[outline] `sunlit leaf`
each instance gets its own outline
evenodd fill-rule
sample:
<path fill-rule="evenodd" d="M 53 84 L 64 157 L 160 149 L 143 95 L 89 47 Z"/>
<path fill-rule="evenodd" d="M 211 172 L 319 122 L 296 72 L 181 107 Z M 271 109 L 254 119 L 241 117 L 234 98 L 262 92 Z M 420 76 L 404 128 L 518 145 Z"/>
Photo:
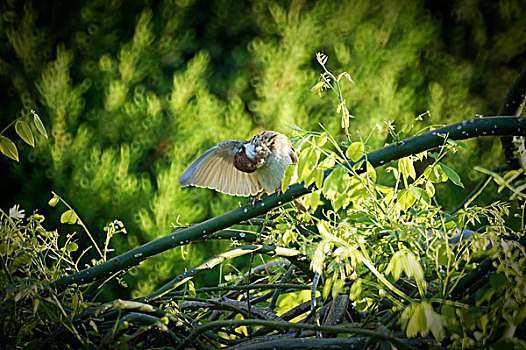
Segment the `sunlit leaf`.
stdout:
<path fill-rule="evenodd" d="M 77 221 L 77 216 L 75 212 L 72 210 L 70 209 L 62 213 L 60 220 L 61 223 L 75 224 Z"/>
<path fill-rule="evenodd" d="M 433 310 L 431 305 L 427 303 L 422 303 L 422 309 L 424 310 L 426 325 L 426 334 L 422 334 L 422 337 L 426 335 L 428 330 L 430 330 L 435 338 L 440 342 L 444 337 L 444 330 L 443 326 L 445 322 L 444 318 Z"/>
<path fill-rule="evenodd" d="M 400 159 L 398 164 L 399 170 L 404 177 L 406 178 L 410 177 L 413 179 L 417 178 L 416 177 L 416 172 L 414 166 L 413 161 L 411 157 L 405 157 L 401 159 Z"/>
<path fill-rule="evenodd" d="M 53 196 L 48 202 L 48 205 L 52 206 L 50 207 L 55 207 L 58 202 L 59 202 L 59 198 L 57 196 Z"/>
<path fill-rule="evenodd" d="M 319 147 L 323 147 L 325 144 L 328 138 L 327 134 L 326 133 L 322 133 L 319 138 L 317 142 L 317 146 Z"/>
<path fill-rule="evenodd" d="M 3 154 L 12 159 L 18 162 L 19 161 L 17 148 L 16 147 L 14 143 L 8 138 L 0 135 L 0 150 Z"/>
<path fill-rule="evenodd" d="M 341 194 L 345 192 L 349 185 L 350 177 L 343 166 L 338 167 L 328 175 L 324 182 L 323 187 L 323 194 L 327 196 L 327 198 L 331 198 L 337 193 Z"/>
<path fill-rule="evenodd" d="M 315 183 L 317 188 L 320 189 L 322 188 L 324 180 L 324 173 L 323 169 L 319 168 L 317 168 L 316 171 L 316 178 Z"/>
<path fill-rule="evenodd" d="M 284 177 L 282 181 L 281 188 L 281 192 L 284 193 L 290 184 L 291 181 L 294 175 L 295 169 L 295 165 L 291 165 L 286 168 Z"/>
<path fill-rule="evenodd" d="M 31 146 L 34 147 L 34 138 L 31 130 L 29 126 L 25 121 L 19 120 L 18 120 L 15 125 L 15 130 L 17 133 L 22 139 L 25 142 Z"/>
<path fill-rule="evenodd" d="M 32 110 L 31 112 L 33 113 L 33 120 L 35 125 L 37 129 L 44 137 L 48 138 L 48 135 L 46 130 L 40 118 L 36 113 L 36 112 Z"/>
<path fill-rule="evenodd" d="M 429 181 L 425 183 L 425 190 L 429 197 L 433 197 L 435 194 L 435 188 L 433 184 Z"/>
<path fill-rule="evenodd" d="M 70 242 L 66 247 L 66 250 L 70 251 L 68 252 L 73 252 L 77 250 L 78 250 L 78 245 L 75 243 L 74 242 Z"/>
<path fill-rule="evenodd" d="M 352 300 L 356 300 L 359 298 L 362 291 L 362 288 L 363 282 L 361 278 L 359 278 L 352 282 L 352 283 L 349 294 L 349 299 Z"/>
<path fill-rule="evenodd" d="M 311 193 L 309 197 L 309 207 L 313 210 L 311 211 L 315 211 L 320 204 L 324 204 L 323 203 L 320 199 L 320 192 L 322 191 L 315 191 Z"/>
<path fill-rule="evenodd" d="M 420 332 L 425 334 L 426 332 L 427 325 L 425 311 L 421 305 L 414 305 L 413 313 L 407 325 L 406 334 L 408 338 L 414 337 Z"/>
<path fill-rule="evenodd" d="M 323 288 L 322 294 L 322 298 L 325 299 L 327 298 L 331 290 L 332 284 L 332 280 L 330 277 L 326 282 Z"/>
<path fill-rule="evenodd" d="M 415 199 L 423 201 L 429 205 L 431 201 L 429 194 L 423 189 L 419 187 L 412 186 L 409 190 Z"/>
<path fill-rule="evenodd" d="M 376 171 L 374 167 L 371 163 L 367 162 L 366 165 L 367 169 L 367 173 L 370 179 L 373 183 L 375 183 L 377 178 Z"/>
<path fill-rule="evenodd" d="M 345 153 L 346 157 L 354 162 L 356 162 L 361 159 L 364 155 L 365 151 L 363 143 L 359 142 L 353 142 L 347 149 Z"/>
<path fill-rule="evenodd" d="M 386 270 L 386 274 L 390 274 L 394 277 L 395 281 L 399 279 L 402 273 L 404 267 L 403 265 L 404 255 L 403 251 L 396 251 L 398 252 L 394 253 L 390 260 Z"/>
<path fill-rule="evenodd" d="M 303 180 L 307 177 L 316 166 L 319 158 L 320 152 L 312 147 L 311 147 L 301 153 L 298 163 L 298 179 Z"/>
<path fill-rule="evenodd" d="M 406 210 L 410 208 L 415 203 L 417 199 L 413 194 L 412 192 L 406 189 L 404 189 L 399 191 L 398 196 L 398 201 L 400 204 L 403 210 Z"/>
<path fill-rule="evenodd" d="M 447 181 L 447 176 L 441 168 L 441 167 L 434 164 L 429 166 L 425 169 L 425 170 L 423 174 L 425 178 L 429 180 L 430 182 L 435 183 L 443 182 Z"/>

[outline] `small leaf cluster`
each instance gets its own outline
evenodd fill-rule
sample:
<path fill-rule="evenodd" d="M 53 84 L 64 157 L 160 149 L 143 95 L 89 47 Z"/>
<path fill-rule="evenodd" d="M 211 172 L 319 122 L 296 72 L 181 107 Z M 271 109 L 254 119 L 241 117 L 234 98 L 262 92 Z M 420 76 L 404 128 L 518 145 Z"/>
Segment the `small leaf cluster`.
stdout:
<path fill-rule="evenodd" d="M 32 147 L 35 147 L 35 139 L 32 130 L 28 123 L 24 119 L 28 118 L 21 117 L 16 119 L 4 128 L 0 134 L 0 152 L 6 156 L 18 162 L 19 160 L 18 150 L 16 146 L 12 140 L 7 137 L 3 135 L 8 128 L 14 124 L 16 132 L 23 141 Z M 32 118 L 34 126 L 40 134 L 44 136 L 47 140 L 48 135 L 46 130 L 40 118 L 37 113 L 33 110 L 31 110 Z"/>
<path fill-rule="evenodd" d="M 0 314 L 4 344 L 11 346 L 17 344 L 24 347 L 38 344 L 38 335 L 51 332 L 55 324 L 65 318 L 70 317 L 72 310 L 76 310 L 82 297 L 74 288 L 67 289 L 62 296 L 57 296 L 49 287 L 49 283 L 62 276 L 77 272 L 79 268 L 79 257 L 77 253 L 78 246 L 76 234 L 69 234 L 65 237 L 61 237 L 57 230 L 48 230 L 43 225 L 44 217 L 36 212 L 26 218 L 24 213 L 15 206 L 7 213 L 0 209 L 0 257 L 3 267 L 0 271 L 0 296 L 2 300 Z"/>

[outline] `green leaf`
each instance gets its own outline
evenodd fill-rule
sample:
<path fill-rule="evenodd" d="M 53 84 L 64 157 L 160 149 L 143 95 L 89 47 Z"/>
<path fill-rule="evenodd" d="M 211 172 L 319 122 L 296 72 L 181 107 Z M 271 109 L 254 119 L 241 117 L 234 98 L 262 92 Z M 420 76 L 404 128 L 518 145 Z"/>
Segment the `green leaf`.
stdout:
<path fill-rule="evenodd" d="M 398 201 L 402 207 L 403 211 L 408 209 L 415 203 L 417 199 L 413 194 L 412 192 L 406 189 L 405 189 L 398 191 Z"/>
<path fill-rule="evenodd" d="M 412 158 L 408 157 L 403 157 L 405 158 L 400 159 L 398 164 L 399 170 L 404 177 L 406 178 L 410 177 L 413 179 L 417 178 L 416 177 L 416 173 L 413 162 Z"/>
<path fill-rule="evenodd" d="M 70 252 L 74 252 L 74 251 L 78 250 L 78 245 L 76 243 L 72 242 L 71 242 L 67 244 L 66 249 L 66 250 Z"/>
<path fill-rule="evenodd" d="M 317 165 L 320 153 L 321 152 L 311 147 L 301 153 L 298 164 L 298 180 L 301 181 L 305 179 Z"/>
<path fill-rule="evenodd" d="M 34 147 L 34 138 L 31 130 L 28 124 L 24 121 L 18 120 L 15 125 L 15 130 L 20 137 L 28 144 L 33 147 Z"/>
<path fill-rule="evenodd" d="M 498 294 L 502 293 L 505 289 L 508 283 L 508 279 L 505 274 L 501 273 L 494 273 L 490 275 L 489 281 L 490 285 Z"/>
<path fill-rule="evenodd" d="M 363 143 L 359 142 L 353 142 L 347 149 L 345 153 L 346 157 L 354 162 L 356 162 L 361 159 L 364 155 L 365 151 Z"/>
<path fill-rule="evenodd" d="M 429 197 L 433 197 L 435 194 L 435 188 L 433 184 L 429 181 L 427 181 L 425 185 L 425 190 Z"/>
<path fill-rule="evenodd" d="M 323 204 L 323 201 L 320 200 L 320 192 L 322 192 L 318 190 L 311 193 L 307 198 L 308 198 L 309 208 L 313 211 L 315 211 L 320 204 Z"/>
<path fill-rule="evenodd" d="M 367 162 L 366 165 L 367 170 L 367 174 L 368 174 L 372 182 L 375 183 L 377 178 L 376 170 L 375 169 L 372 165 L 371 163 Z"/>
<path fill-rule="evenodd" d="M 431 203 L 431 199 L 428 193 L 423 189 L 419 187 L 415 187 L 413 186 L 409 189 L 411 193 L 417 200 L 423 201 L 429 205 Z"/>
<path fill-rule="evenodd" d="M 319 189 L 321 189 L 323 185 L 324 179 L 324 173 L 323 169 L 319 168 L 317 169 L 316 170 L 316 181 L 315 179 L 316 187 Z"/>
<path fill-rule="evenodd" d="M 330 290 L 331 292 L 332 282 L 332 278 L 328 278 L 323 288 L 322 295 L 322 296 L 324 300 L 328 297 Z"/>
<path fill-rule="evenodd" d="M 444 318 L 433 310 L 431 305 L 427 303 L 422 303 L 425 316 L 426 320 L 426 333 L 430 329 L 433 335 L 438 341 L 442 341 L 444 337 L 444 332 L 443 325 L 445 322 Z M 424 337 L 426 334 L 422 334 Z"/>
<path fill-rule="evenodd" d="M 405 257 L 404 270 L 406 274 L 409 278 L 414 277 L 418 285 L 419 284 L 424 285 L 426 282 L 424 278 L 424 272 L 422 267 L 420 263 L 416 258 L 414 254 L 410 251 L 405 251 Z"/>
<path fill-rule="evenodd" d="M 328 138 L 327 134 L 326 133 L 322 133 L 319 138 L 317 142 L 317 146 L 321 148 L 322 147 L 324 146 Z"/>
<path fill-rule="evenodd" d="M 386 270 L 386 274 L 391 273 L 395 280 L 396 281 L 399 279 L 403 270 L 403 261 L 404 257 L 403 255 L 403 251 L 397 251 L 390 260 L 390 261 Z"/>
<path fill-rule="evenodd" d="M 332 173 L 328 175 L 324 182 L 322 191 L 325 196 L 329 198 L 329 199 L 333 197 L 336 193 L 341 194 L 345 192 L 349 185 L 350 177 L 344 167 L 340 166 L 335 169 Z"/>
<path fill-rule="evenodd" d="M 75 293 L 72 299 L 72 301 L 71 308 L 75 311 L 77 310 L 79 302 L 79 298 L 77 293 Z"/>
<path fill-rule="evenodd" d="M 66 211 L 61 215 L 60 222 L 63 223 L 75 224 L 77 221 L 77 217 L 76 213 L 72 210 L 71 209 Z"/>
<path fill-rule="evenodd" d="M 52 198 L 48 201 L 48 205 L 52 206 L 50 207 L 55 207 L 58 202 L 59 202 L 59 198 L 57 196 L 53 196 L 53 198 Z"/>
<path fill-rule="evenodd" d="M 430 182 L 435 183 L 443 182 L 447 181 L 447 177 L 440 167 L 434 164 L 432 164 L 426 168 L 423 174 L 425 178 L 429 180 Z"/>
<path fill-rule="evenodd" d="M 34 110 L 32 110 L 33 118 L 34 116 L 33 121 L 35 125 L 38 130 L 44 137 L 48 138 L 48 135 L 46 130 L 41 120 Z"/>
<path fill-rule="evenodd" d="M 3 154 L 12 159 L 18 162 L 19 161 L 18 152 L 16 147 L 14 143 L 8 138 L 0 135 L 0 150 Z"/>
<path fill-rule="evenodd" d="M 420 305 L 415 305 L 413 310 L 413 314 L 409 321 L 407 326 L 406 333 L 407 337 L 410 338 L 414 337 L 420 332 L 425 334 L 427 326 L 426 317 L 424 308 Z"/>
<path fill-rule="evenodd" d="M 440 167 L 451 181 L 456 185 L 461 187 L 464 188 L 464 186 L 461 181 L 460 177 L 454 170 L 442 163 L 438 163 Z"/>
<path fill-rule="evenodd" d="M 282 181 L 281 188 L 281 192 L 284 193 L 290 184 L 291 181 L 295 171 L 295 165 L 291 165 L 286 168 L 284 177 Z"/>
<path fill-rule="evenodd" d="M 357 278 L 352 284 L 350 289 L 349 296 L 350 300 L 354 300 L 353 301 L 358 299 L 363 289 L 362 286 L 363 282 L 361 278 Z"/>

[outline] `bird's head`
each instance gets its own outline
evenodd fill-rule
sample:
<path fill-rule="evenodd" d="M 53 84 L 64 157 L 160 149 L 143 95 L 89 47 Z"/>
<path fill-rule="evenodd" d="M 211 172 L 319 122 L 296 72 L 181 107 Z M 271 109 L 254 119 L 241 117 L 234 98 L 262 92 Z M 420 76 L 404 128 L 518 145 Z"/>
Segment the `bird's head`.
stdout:
<path fill-rule="evenodd" d="M 234 158 L 234 166 L 239 170 L 243 172 L 249 173 L 253 172 L 257 169 L 258 165 L 257 158 L 257 154 L 253 144 L 247 143 L 240 146 L 236 151 Z"/>

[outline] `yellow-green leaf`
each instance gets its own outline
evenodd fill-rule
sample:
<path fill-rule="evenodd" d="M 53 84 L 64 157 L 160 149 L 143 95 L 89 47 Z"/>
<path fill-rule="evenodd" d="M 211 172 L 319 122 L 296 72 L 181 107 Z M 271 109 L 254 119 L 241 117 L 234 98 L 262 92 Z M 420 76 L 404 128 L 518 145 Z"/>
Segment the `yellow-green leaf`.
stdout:
<path fill-rule="evenodd" d="M 415 337 L 419 332 L 424 335 L 426 334 L 427 324 L 425 312 L 421 305 L 415 305 L 413 314 L 409 321 L 407 326 L 406 333 L 407 337 L 410 338 Z"/>
<path fill-rule="evenodd" d="M 34 138 L 31 130 L 29 126 L 25 121 L 20 120 L 16 122 L 15 126 L 15 130 L 17 133 L 23 140 L 25 142 L 31 146 L 34 147 Z"/>
<path fill-rule="evenodd" d="M 294 175 L 295 169 L 296 168 L 295 165 L 291 165 L 286 168 L 284 177 L 282 181 L 281 188 L 281 192 L 285 194 L 286 190 L 290 184 L 291 180 Z"/>
<path fill-rule="evenodd" d="M 364 155 L 365 151 L 364 146 L 361 142 L 353 142 L 347 149 L 345 153 L 346 157 L 354 162 L 356 162 L 361 159 Z"/>
<path fill-rule="evenodd" d="M 91 321 L 90 319 L 89 324 L 96 333 L 98 333 L 98 329 L 95 322 L 92 319 Z M 128 325 L 127 322 L 123 322 L 123 328 L 126 329 Z"/>
<path fill-rule="evenodd" d="M 48 135 L 46 130 L 41 120 L 34 110 L 32 110 L 33 116 L 34 117 L 33 120 L 35 125 L 38 130 L 44 137 L 48 138 Z"/>
<path fill-rule="evenodd" d="M 59 198 L 57 196 L 53 196 L 53 198 L 52 198 L 48 201 L 48 205 L 52 206 L 50 207 L 55 207 L 58 202 L 59 202 Z"/>
<path fill-rule="evenodd" d="M 315 179 L 316 187 L 319 189 L 321 189 L 323 185 L 324 177 L 324 173 L 323 169 L 319 168 L 317 169 L 316 170 L 316 181 Z"/>
<path fill-rule="evenodd" d="M 77 293 L 75 293 L 72 299 L 72 301 L 71 308 L 75 311 L 77 310 L 79 302 L 79 298 Z"/>
<path fill-rule="evenodd" d="M 66 250 L 70 252 L 74 252 L 74 251 L 78 250 L 78 245 L 76 243 L 72 242 L 71 242 L 67 244 L 66 249 Z"/>
<path fill-rule="evenodd" d="M 425 183 L 425 190 L 430 197 L 433 197 L 435 194 L 435 188 L 433 184 L 429 181 Z"/>
<path fill-rule="evenodd" d="M 77 222 L 77 216 L 76 214 L 72 209 L 68 210 L 63 213 L 62 214 L 60 219 L 61 223 L 65 223 L 74 224 Z"/>
<path fill-rule="evenodd" d="M 19 161 L 17 148 L 16 147 L 14 143 L 8 138 L 3 136 L 0 136 L 0 150 L 3 154 L 12 159 L 18 162 Z"/>
<path fill-rule="evenodd" d="M 341 194 L 345 192 L 348 189 L 350 177 L 344 167 L 340 166 L 335 169 L 332 173 L 328 175 L 324 182 L 323 187 L 323 193 L 328 199 L 333 198 L 336 193 Z"/>
<path fill-rule="evenodd" d="M 404 177 L 406 178 L 410 177 L 413 179 L 417 178 L 416 177 L 416 172 L 414 167 L 413 160 L 409 157 L 405 157 L 399 160 L 399 162 L 398 167 L 399 165 L 399 170 Z"/>
<path fill-rule="evenodd" d="M 375 168 L 373 167 L 371 163 L 367 162 L 366 165 L 367 169 L 367 173 L 369 176 L 372 182 L 375 183 L 377 177 Z"/>
<path fill-rule="evenodd" d="M 312 147 L 311 147 L 301 153 L 298 164 L 298 173 L 297 173 L 299 181 L 303 181 L 311 172 L 316 166 L 319 158 L 320 152 Z"/>
<path fill-rule="evenodd" d="M 326 282 L 323 289 L 322 294 L 323 299 L 325 300 L 328 296 L 331 290 L 332 284 L 332 280 L 330 277 Z"/>
<path fill-rule="evenodd" d="M 398 192 L 398 201 L 402 207 L 403 210 L 406 210 L 410 208 L 415 202 L 417 200 L 411 192 L 412 191 L 406 190 L 408 189 L 403 189 Z"/>
<path fill-rule="evenodd" d="M 317 146 L 320 147 L 324 146 L 327 140 L 327 138 L 328 138 L 326 133 L 322 133 L 319 138 L 317 142 Z"/>
<path fill-rule="evenodd" d="M 360 295 L 362 291 L 362 280 L 361 278 L 357 278 L 352 284 L 350 290 L 349 296 L 350 300 L 357 300 Z"/>

